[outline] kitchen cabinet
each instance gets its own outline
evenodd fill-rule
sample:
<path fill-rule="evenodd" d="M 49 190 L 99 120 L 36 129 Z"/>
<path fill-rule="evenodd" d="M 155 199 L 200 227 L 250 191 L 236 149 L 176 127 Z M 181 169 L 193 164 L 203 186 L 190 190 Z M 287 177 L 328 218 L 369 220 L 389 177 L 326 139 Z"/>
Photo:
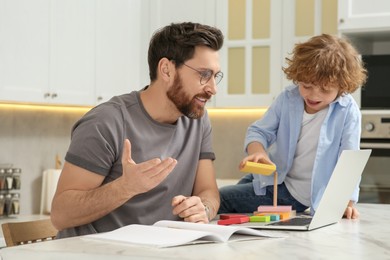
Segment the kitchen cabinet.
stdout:
<path fill-rule="evenodd" d="M 90 0 L 0 0 L 0 75 L 0 102 L 17 102 L 74 105 L 94 105 L 107 100 L 115 95 L 127 93 L 134 89 L 140 89 L 140 46 L 141 17 L 141 1 L 126 0 L 122 1 Z"/>
<path fill-rule="evenodd" d="M 374 0 L 370 1 L 360 0 L 356 0 L 352 1 L 338 1 L 338 26 L 339 34 L 349 39 L 362 55 L 375 55 L 390 54 L 390 1 L 384 0 Z M 357 91 L 352 94 L 359 105 L 361 103 L 361 91 Z"/>
<path fill-rule="evenodd" d="M 352 0 L 348 1 L 338 1 L 338 10 L 339 30 L 343 32 L 355 32 L 390 31 L 390 1 L 386 0 L 373 0 L 369 1 L 365 0 Z"/>
<path fill-rule="evenodd" d="M 97 0 L 96 23 L 96 46 L 95 66 L 96 71 L 95 76 L 95 102 L 100 103 L 108 100 L 113 96 L 131 92 L 131 91 L 140 89 L 146 85 L 148 81 L 148 68 L 146 63 L 147 59 L 147 51 L 148 41 L 141 37 L 141 32 L 144 30 L 141 18 L 145 19 L 146 15 L 143 12 L 147 11 L 140 1 L 118 1 Z M 145 65 L 141 67 L 141 60 L 145 60 Z M 144 79 L 141 75 L 145 75 Z"/>
<path fill-rule="evenodd" d="M 390 54 L 390 1 L 384 0 L 374 0 L 370 1 L 360 0 L 356 0 L 352 1 L 338 1 L 338 28 L 340 34 L 349 38 L 358 49 L 361 54 Z"/>
<path fill-rule="evenodd" d="M 264 1 L 249 0 L 245 1 L 217 1 L 217 25 L 223 32 L 225 36 L 224 48 L 221 51 L 221 61 L 224 78 L 220 84 L 216 98 L 216 107 L 245 107 L 266 106 L 270 104 L 280 90 L 281 66 L 281 28 L 282 0 Z"/>
<path fill-rule="evenodd" d="M 95 73 L 94 69 L 95 57 L 95 33 L 95 19 L 96 6 L 93 0 L 68 0 L 66 1 L 50 1 L 50 8 L 49 12 L 50 16 L 49 43 L 49 82 L 50 92 L 47 94 L 56 96 L 54 102 L 60 104 L 69 104 L 92 105 L 94 102 L 94 81 Z"/>
<path fill-rule="evenodd" d="M 2 76 L 0 80 L 1 101 L 10 102 L 42 103 L 59 104 L 91 105 L 94 99 L 93 95 L 94 80 L 93 19 L 94 8 L 91 1 L 61 1 L 39 0 L 34 1 L 24 0 L 0 0 L 0 39 L 3 44 L 0 50 L 0 72 Z"/>
<path fill-rule="evenodd" d="M 51 95 L 45 97 L 45 93 L 49 93 L 49 32 L 49 0 L 0 0 L 0 101 L 41 102 L 52 99 Z"/>
<path fill-rule="evenodd" d="M 149 0 L 149 16 L 150 22 L 149 26 L 150 32 L 148 37 L 150 38 L 155 30 L 175 22 L 196 22 L 213 26 L 215 26 L 216 22 L 216 0 L 201 0 L 197 1 L 189 0 Z"/>

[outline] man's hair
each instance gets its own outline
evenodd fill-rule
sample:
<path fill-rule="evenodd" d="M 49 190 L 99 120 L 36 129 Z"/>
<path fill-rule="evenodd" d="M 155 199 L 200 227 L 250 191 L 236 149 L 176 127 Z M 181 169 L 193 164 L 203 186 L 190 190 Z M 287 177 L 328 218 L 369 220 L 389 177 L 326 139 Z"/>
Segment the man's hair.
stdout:
<path fill-rule="evenodd" d="M 291 58 L 286 58 L 287 67 L 282 69 L 286 75 L 287 79 L 292 80 L 295 84 L 302 82 L 316 85 L 325 88 L 335 86 L 339 88 L 339 95 L 346 93 L 352 93 L 366 82 L 367 72 L 359 54 L 352 44 L 347 39 L 325 34 L 313 37 L 306 42 L 295 45 Z"/>
<path fill-rule="evenodd" d="M 205 46 L 217 51 L 222 47 L 224 38 L 222 32 L 217 28 L 197 23 L 186 22 L 184 23 L 173 23 L 160 29 L 154 33 L 150 41 L 148 53 L 149 73 L 151 82 L 157 79 L 157 67 L 160 60 L 165 57 L 170 60 L 174 60 L 176 68 L 180 66 L 187 60 L 191 59 L 193 56 L 195 51 L 195 47 L 200 46 Z"/>

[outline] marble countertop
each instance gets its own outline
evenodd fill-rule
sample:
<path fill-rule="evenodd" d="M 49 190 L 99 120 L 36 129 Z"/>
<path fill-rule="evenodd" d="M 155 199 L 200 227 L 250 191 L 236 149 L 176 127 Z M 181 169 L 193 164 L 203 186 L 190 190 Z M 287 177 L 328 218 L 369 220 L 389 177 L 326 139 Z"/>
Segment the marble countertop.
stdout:
<path fill-rule="evenodd" d="M 182 246 L 169 248 L 159 248 L 145 247 L 120 243 L 90 240 L 77 237 L 50 241 L 14 247 L 0 249 L 0 254 L 3 260 L 27 259 L 34 260 L 54 259 L 58 260 L 65 259 L 89 259 L 93 260 L 106 259 L 215 259 L 286 259 L 343 259 L 390 259 L 390 226 L 387 219 L 390 211 L 390 204 L 357 204 L 361 214 L 360 220 L 350 220 L 342 219 L 336 224 L 311 231 L 286 231 L 287 238 L 268 238 L 236 242 L 202 244 Z"/>

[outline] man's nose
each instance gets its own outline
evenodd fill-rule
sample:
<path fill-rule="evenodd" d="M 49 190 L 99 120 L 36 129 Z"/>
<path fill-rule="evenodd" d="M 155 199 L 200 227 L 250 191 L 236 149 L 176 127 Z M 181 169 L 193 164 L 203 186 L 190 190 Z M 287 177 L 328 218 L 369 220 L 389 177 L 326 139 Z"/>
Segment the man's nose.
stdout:
<path fill-rule="evenodd" d="M 209 94 L 211 95 L 215 95 L 217 92 L 217 85 L 214 77 L 212 77 L 207 83 L 205 87 L 205 91 Z"/>

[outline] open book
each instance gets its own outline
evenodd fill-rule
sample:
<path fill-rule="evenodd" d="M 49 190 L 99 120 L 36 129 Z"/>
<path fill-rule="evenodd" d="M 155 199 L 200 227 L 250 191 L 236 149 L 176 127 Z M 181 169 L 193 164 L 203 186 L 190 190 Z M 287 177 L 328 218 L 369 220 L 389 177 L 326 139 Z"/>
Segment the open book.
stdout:
<path fill-rule="evenodd" d="M 103 233 L 88 235 L 83 238 L 90 239 L 100 239 L 142 245 L 158 247 L 169 247 L 190 244 L 213 242 L 226 242 L 231 240 L 258 239 L 262 237 L 282 237 L 270 232 L 256 230 L 244 227 L 232 226 L 225 226 L 210 224 L 206 224 L 192 223 L 180 221 L 173 221 L 163 220 L 157 222 L 153 225 L 144 225 L 134 224 L 122 227 L 112 231 Z M 235 235 L 240 235 L 238 239 Z"/>

